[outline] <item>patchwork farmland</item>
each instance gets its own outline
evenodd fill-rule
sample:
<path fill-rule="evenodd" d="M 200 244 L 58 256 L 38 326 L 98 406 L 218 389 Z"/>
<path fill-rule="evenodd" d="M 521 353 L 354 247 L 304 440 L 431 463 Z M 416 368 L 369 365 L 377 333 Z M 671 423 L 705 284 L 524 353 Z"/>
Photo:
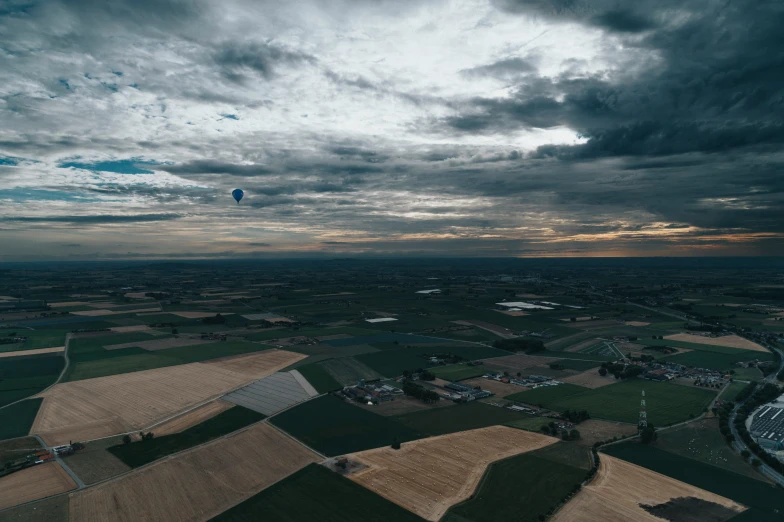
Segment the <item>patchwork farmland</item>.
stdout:
<path fill-rule="evenodd" d="M 196 363 L 60 384 L 42 394 L 44 400 L 32 428 L 32 432 L 39 434 L 50 444 L 61 444 L 73 440 L 88 440 L 142 428 L 155 424 L 189 407 L 218 396 L 272 373 L 304 357 L 300 354 L 279 350 L 268 350 L 260 353 L 206 363 Z"/>
<path fill-rule="evenodd" d="M 73 494 L 70 503 L 70 520 L 94 522 L 153 520 L 207 520 L 257 493 L 261 490 L 318 459 L 316 455 L 267 424 L 258 424 L 245 430 L 159 462 L 116 479 Z"/>
<path fill-rule="evenodd" d="M 362 260 L 337 258 L 318 263 L 254 259 L 245 263 L 153 261 L 108 269 L 0 269 L 0 522 L 57 522 L 133 520 L 250 520 L 354 522 L 418 521 L 469 522 L 564 520 L 646 520 L 760 522 L 779 519 L 784 507 L 772 476 L 728 437 L 720 416 L 726 410 L 746 413 L 747 381 L 780 386 L 780 333 L 784 333 L 780 289 L 755 284 L 760 272 L 712 270 L 708 265 L 679 278 L 677 270 L 631 270 L 606 259 L 565 265 L 562 260 L 469 261 Z M 642 445 L 637 425 L 642 389 L 646 392 L 648 421 L 657 427 L 655 441 Z M 35 463 L 43 452 L 61 444 L 56 462 Z M 599 442 L 602 466 L 594 476 L 591 448 Z M 765 284 L 776 285 L 781 269 L 769 270 Z M 32 309 L 15 310 L 16 303 L 31 303 Z M 618 436 L 631 440 L 606 444 Z"/>

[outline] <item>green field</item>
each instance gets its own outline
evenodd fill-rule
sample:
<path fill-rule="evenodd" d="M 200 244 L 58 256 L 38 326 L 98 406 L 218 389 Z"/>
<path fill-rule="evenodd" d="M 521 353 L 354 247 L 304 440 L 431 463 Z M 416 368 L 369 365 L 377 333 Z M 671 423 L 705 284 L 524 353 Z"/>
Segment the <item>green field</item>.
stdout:
<path fill-rule="evenodd" d="M 582 349 L 576 353 L 584 354 L 615 358 L 621 358 L 623 355 L 618 349 L 613 347 L 612 343 L 602 341 Z"/>
<path fill-rule="evenodd" d="M 719 430 L 719 421 L 716 417 L 711 419 L 704 419 L 671 429 L 659 431 L 656 447 L 681 456 L 692 459 L 759 480 L 763 480 L 763 476 L 757 472 L 735 452 L 729 446 Z"/>
<path fill-rule="evenodd" d="M 534 405 L 542 405 L 549 404 L 567 397 L 587 391 L 587 388 L 569 383 L 565 383 L 555 386 L 544 386 L 534 389 L 520 392 L 504 397 L 508 400 L 516 401 Z"/>
<path fill-rule="evenodd" d="M 283 328 L 267 329 L 245 335 L 248 340 L 257 341 L 265 341 L 274 339 L 303 336 L 310 337 L 319 337 L 342 334 L 354 336 L 367 335 L 372 335 L 377 333 L 375 330 L 355 327 L 320 327 L 318 328 L 300 328 L 296 329 L 290 328 Z"/>
<path fill-rule="evenodd" d="M 381 416 L 345 402 L 335 397 L 327 395 L 306 402 L 272 417 L 270 421 L 286 432 L 325 455 L 334 456 L 389 445 L 397 438 L 401 442 L 422 438 L 421 434 L 415 430 L 386 417 Z"/>
<path fill-rule="evenodd" d="M 253 522 L 261 520 L 280 522 L 382 522 L 425 522 L 421 518 L 348 479 L 341 476 L 316 463 L 308 466 L 212 519 L 213 522 Z"/>
<path fill-rule="evenodd" d="M 504 424 L 507 426 L 528 431 L 539 432 L 543 426 L 548 426 L 552 421 L 550 418 L 535 416 L 509 421 Z"/>
<path fill-rule="evenodd" d="M 337 381 L 343 385 L 355 384 L 360 380 L 370 381 L 382 378 L 382 376 L 353 357 L 345 357 L 326 360 L 319 364 Z"/>
<path fill-rule="evenodd" d="M 757 381 L 762 380 L 763 376 L 761 372 L 758 368 L 754 367 L 747 368 L 739 367 L 735 367 L 731 369 L 736 373 L 732 374 L 734 379 L 749 381 Z"/>
<path fill-rule="evenodd" d="M 716 394 L 714 391 L 640 379 L 632 379 L 595 389 L 575 388 L 565 388 L 561 385 L 550 388 L 540 388 L 519 393 L 506 398 L 513 400 L 535 404 L 560 412 L 567 410 L 587 410 L 593 418 L 611 420 L 636 424 L 639 416 L 641 393 L 645 389 L 646 395 L 648 421 L 657 426 L 663 426 L 690 419 L 691 415 L 696 416 L 700 415 Z"/>
<path fill-rule="evenodd" d="M 575 360 L 565 359 L 556 362 L 559 364 L 565 369 L 580 371 L 585 371 L 593 368 L 597 368 L 601 363 L 594 361 L 589 361 Z"/>
<path fill-rule="evenodd" d="M 430 371 L 437 377 L 445 380 L 456 381 L 482 376 L 486 373 L 482 366 L 471 366 L 460 364 L 453 364 L 455 365 L 439 366 L 430 368 Z"/>
<path fill-rule="evenodd" d="M 554 507 L 586 477 L 586 469 L 552 459 L 553 452 L 548 448 L 543 448 L 550 451 L 538 450 L 513 457 L 491 464 L 477 490 L 470 499 L 451 508 L 444 517 L 443 522 L 494 522 L 500 520 L 511 520 L 523 522 L 534 522 L 540 520 L 550 509 Z M 554 449 L 561 450 L 564 443 L 556 443 Z M 587 449 L 581 448 L 587 462 Z"/>
<path fill-rule="evenodd" d="M 34 395 L 55 382 L 63 369 L 65 362 L 63 355 L 40 354 L 40 355 L 0 358 L 0 407 Z"/>
<path fill-rule="evenodd" d="M 416 431 L 432 436 L 485 427 L 495 425 L 505 424 L 514 421 L 533 418 L 531 416 L 511 410 L 474 401 L 466 404 L 460 404 L 444 408 L 435 408 L 392 417 L 392 418 Z"/>
<path fill-rule="evenodd" d="M 598 363 L 616 360 L 618 356 L 605 356 L 576 352 L 563 352 L 546 350 L 530 354 L 536 356 L 557 358 L 560 359 L 575 359 L 587 361 L 594 361 Z"/>
<path fill-rule="evenodd" d="M 429 366 L 428 361 L 423 355 L 434 353 L 450 353 L 462 357 L 467 361 L 509 355 L 509 352 L 493 348 L 480 346 L 445 346 L 432 345 L 408 348 L 401 348 L 370 353 L 356 356 L 356 359 L 368 366 L 382 375 L 388 377 L 395 377 L 407 370 L 412 371 Z"/>
<path fill-rule="evenodd" d="M 262 414 L 240 406 L 235 406 L 205 421 L 179 433 L 131 443 L 126 445 L 122 444 L 110 447 L 107 450 L 133 469 L 166 456 L 205 443 L 259 421 L 266 417 Z"/>
<path fill-rule="evenodd" d="M 71 455 L 63 457 L 64 463 L 86 484 L 91 484 L 120 474 L 129 471 L 130 467 L 108 451 L 108 448 L 122 443 L 122 435 L 110 437 L 87 442 L 85 448 Z"/>
<path fill-rule="evenodd" d="M 341 383 L 337 381 L 319 364 L 307 364 L 296 368 L 314 388 L 320 393 L 324 393 L 340 389 L 344 386 Z"/>
<path fill-rule="evenodd" d="M 756 480 L 721 468 L 692 459 L 685 458 L 653 446 L 647 446 L 634 442 L 627 442 L 607 447 L 603 452 L 619 458 L 736 501 L 751 508 L 746 512 L 732 519 L 765 522 L 780 521 L 784 508 L 784 496 L 779 489 Z"/>
<path fill-rule="evenodd" d="M 162 339 L 169 336 L 156 337 L 136 333 L 71 340 L 69 346 L 69 356 L 71 363 L 62 382 L 73 381 L 158 368 L 207 360 L 211 359 L 261 351 L 270 347 L 244 341 L 229 341 L 170 348 L 154 351 L 148 351 L 137 347 L 109 350 L 104 349 L 103 345 L 108 345 Z"/>
<path fill-rule="evenodd" d="M 740 391 L 746 387 L 748 383 L 740 382 L 731 382 L 721 395 L 720 398 L 723 401 L 733 401 Z"/>
<path fill-rule="evenodd" d="M 26 436 L 29 432 L 37 414 L 39 408 L 44 399 L 37 398 L 35 399 L 29 399 L 0 409 L 0 440 Z"/>
<path fill-rule="evenodd" d="M 15 332 L 17 336 L 23 336 L 28 338 L 21 346 L 17 344 L 13 345 L 0 345 L 0 352 L 5 352 L 21 350 L 29 350 L 64 346 L 66 334 L 71 330 L 67 329 L 35 330 L 21 329 L 23 328 L 0 331 L 0 336 L 10 335 L 10 333 Z"/>

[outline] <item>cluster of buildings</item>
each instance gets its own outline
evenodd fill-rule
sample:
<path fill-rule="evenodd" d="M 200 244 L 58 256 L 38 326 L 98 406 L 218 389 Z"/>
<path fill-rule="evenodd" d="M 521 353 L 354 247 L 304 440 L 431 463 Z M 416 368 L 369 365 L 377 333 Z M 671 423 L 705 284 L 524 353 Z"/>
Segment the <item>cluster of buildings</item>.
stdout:
<path fill-rule="evenodd" d="M 784 395 L 775 402 L 763 405 L 756 412 L 751 415 L 747 421 L 747 427 L 752 438 L 764 449 L 769 453 L 773 454 L 780 462 L 784 462 Z"/>
<path fill-rule="evenodd" d="M 551 377 L 539 375 L 532 375 L 516 377 L 502 375 L 501 373 L 491 371 L 484 375 L 484 378 L 497 381 L 504 383 L 516 385 L 533 389 L 546 386 L 556 386 L 564 383 L 554 379 Z"/>
<path fill-rule="evenodd" d="M 372 403 L 379 403 L 394 400 L 395 396 L 404 394 L 402 390 L 396 387 L 386 384 L 381 384 L 377 382 L 366 382 L 362 380 L 355 385 L 345 387 L 337 394 L 347 399 Z"/>
<path fill-rule="evenodd" d="M 453 382 L 447 384 L 442 387 L 442 391 L 436 391 L 442 397 L 454 401 L 467 402 L 492 396 L 494 394 L 486 390 L 478 389 L 468 385 Z"/>

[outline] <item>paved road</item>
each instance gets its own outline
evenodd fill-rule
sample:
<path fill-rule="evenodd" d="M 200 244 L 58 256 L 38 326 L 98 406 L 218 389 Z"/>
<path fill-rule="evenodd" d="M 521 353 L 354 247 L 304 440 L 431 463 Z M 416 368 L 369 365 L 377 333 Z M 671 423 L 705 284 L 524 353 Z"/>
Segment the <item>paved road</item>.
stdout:
<path fill-rule="evenodd" d="M 82 489 L 86 487 L 85 483 L 73 472 L 53 450 L 52 447 L 48 446 L 44 440 L 40 436 L 36 435 L 31 435 L 36 438 L 43 447 L 47 450 L 55 454 L 55 459 L 77 484 L 79 489 Z"/>

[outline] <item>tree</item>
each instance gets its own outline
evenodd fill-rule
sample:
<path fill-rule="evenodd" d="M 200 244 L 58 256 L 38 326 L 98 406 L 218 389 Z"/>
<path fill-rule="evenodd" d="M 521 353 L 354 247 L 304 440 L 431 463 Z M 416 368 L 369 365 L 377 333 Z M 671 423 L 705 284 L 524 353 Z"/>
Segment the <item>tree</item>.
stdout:
<path fill-rule="evenodd" d="M 754 458 L 753 460 L 752 458 L 751 465 L 756 468 L 757 468 L 761 466 L 762 462 L 759 458 Z"/>
<path fill-rule="evenodd" d="M 122 437 L 122 443 L 125 445 L 127 445 L 131 443 L 131 439 L 130 435 L 127 434 Z"/>
<path fill-rule="evenodd" d="M 178 330 L 175 328 L 173 328 L 171 333 L 175 335 L 179 334 L 178 333 Z"/>
<path fill-rule="evenodd" d="M 391 448 L 395 450 L 399 450 L 401 446 L 401 444 L 398 437 L 396 435 L 393 439 L 392 443 Z"/>
<path fill-rule="evenodd" d="M 747 460 L 751 455 L 750 451 L 746 449 L 744 449 L 741 451 L 741 455 L 744 460 Z"/>
<path fill-rule="evenodd" d="M 603 367 L 598 370 L 599 375 L 604 376 L 606 376 L 608 372 L 606 368 Z"/>
<path fill-rule="evenodd" d="M 657 439 L 658 435 L 657 434 L 654 426 L 650 424 L 641 430 L 640 434 L 641 442 L 644 444 L 649 444 Z"/>
<path fill-rule="evenodd" d="M 580 439 L 581 435 L 579 431 L 576 429 L 572 429 L 569 433 L 570 439 L 572 440 L 576 440 Z"/>

